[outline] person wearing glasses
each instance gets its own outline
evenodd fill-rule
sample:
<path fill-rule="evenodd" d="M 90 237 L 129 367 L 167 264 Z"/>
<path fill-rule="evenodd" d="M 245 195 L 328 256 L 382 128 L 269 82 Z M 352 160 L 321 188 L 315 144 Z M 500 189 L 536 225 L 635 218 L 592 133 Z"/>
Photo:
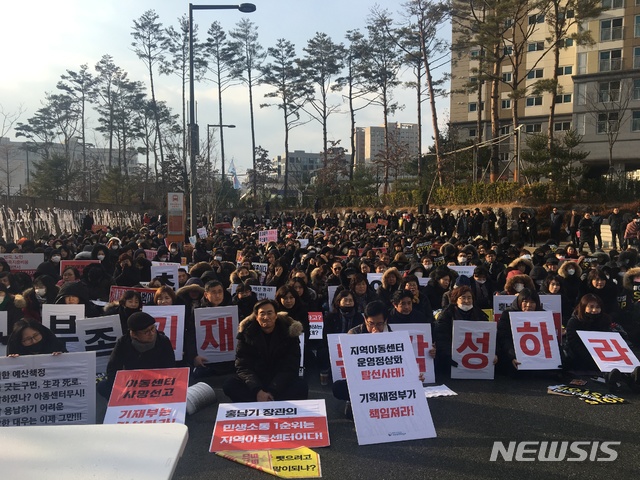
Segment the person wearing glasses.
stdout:
<path fill-rule="evenodd" d="M 121 370 L 154 369 L 171 368 L 175 367 L 175 354 L 170 340 L 164 333 L 157 330 L 155 318 L 145 312 L 140 311 L 132 314 L 127 320 L 128 332 L 118 339 L 110 357 L 107 367 L 107 378 L 96 385 L 98 393 L 109 399 L 117 371 Z"/>
<path fill-rule="evenodd" d="M 17 357 L 23 355 L 28 355 L 47 354 L 58 355 L 67 351 L 62 341 L 58 339 L 52 331 L 45 326 L 38 322 L 30 319 L 21 319 L 15 323 L 13 330 L 7 342 L 7 357 Z"/>

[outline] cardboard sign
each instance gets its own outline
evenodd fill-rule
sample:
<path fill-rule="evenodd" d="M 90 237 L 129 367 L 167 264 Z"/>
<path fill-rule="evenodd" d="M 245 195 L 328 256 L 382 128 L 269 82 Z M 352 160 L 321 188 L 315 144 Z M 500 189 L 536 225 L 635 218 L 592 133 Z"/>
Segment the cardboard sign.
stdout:
<path fill-rule="evenodd" d="M 503 312 L 512 305 L 513 301 L 517 298 L 517 295 L 493 295 L 493 303 L 494 321 L 498 322 Z"/>
<path fill-rule="evenodd" d="M 79 338 L 76 326 L 76 320 L 85 318 L 85 304 L 45 304 L 42 305 L 42 321 L 43 325 L 50 329 L 59 339 L 65 342 L 66 346 L 69 351 L 78 351 L 79 345 Z"/>
<path fill-rule="evenodd" d="M 616 367 L 621 373 L 631 373 L 640 363 L 638 359 L 618 332 L 607 332 L 577 331 L 579 336 L 591 355 L 593 359 L 602 372 L 609 372 Z"/>
<path fill-rule="evenodd" d="M 459 275 L 464 275 L 469 278 L 473 278 L 473 273 L 476 267 L 473 265 L 455 265 L 447 267 L 449 268 L 449 269 L 454 271 Z"/>
<path fill-rule="evenodd" d="M 429 351 L 433 348 L 431 324 L 393 324 L 393 331 L 408 331 L 411 343 L 418 367 L 419 372 L 423 377 L 423 383 L 435 383 L 434 359 L 429 355 Z"/>
<path fill-rule="evenodd" d="M 117 339 L 123 335 L 119 314 L 106 316 L 83 319 L 76 320 L 76 328 L 79 339 L 79 347 L 80 351 L 95 352 L 96 358 L 96 373 L 106 373 L 107 364 L 112 351 L 116 344 Z"/>
<path fill-rule="evenodd" d="M 238 307 L 236 306 L 218 307 L 198 308 L 194 310 L 196 334 L 196 339 L 198 350 L 198 355 L 206 358 L 209 363 L 216 363 L 235 360 L 235 344 L 238 331 Z"/>
<path fill-rule="evenodd" d="M 322 312 L 309 312 L 308 315 L 310 334 L 309 338 L 310 340 L 323 338 L 323 316 Z"/>
<path fill-rule="evenodd" d="M 183 357 L 184 343 L 185 317 L 186 305 L 172 305 L 170 306 L 143 306 L 142 311 L 151 315 L 156 321 L 157 329 L 165 334 L 171 342 L 175 355 L 176 361 L 181 361 Z"/>
<path fill-rule="evenodd" d="M 341 337 L 348 334 L 329 334 L 327 337 L 332 375 L 332 378 L 334 382 L 338 380 L 346 379 L 346 375 L 344 365 L 344 361 L 342 353 L 342 349 L 340 341 Z"/>
<path fill-rule="evenodd" d="M 10 268 L 12 273 L 19 272 L 23 272 L 33 276 L 35 273 L 39 265 L 44 262 L 44 253 L 27 253 L 23 254 L 15 253 L 1 253 L 0 258 L 2 258 L 6 261 Z"/>
<path fill-rule="evenodd" d="M 257 296 L 258 300 L 269 299 L 275 300 L 276 296 L 277 287 L 273 286 L 251 285 L 251 289 Z"/>
<path fill-rule="evenodd" d="M 81 277 L 84 270 L 87 265 L 94 264 L 100 264 L 100 260 L 60 260 L 60 274 L 61 276 L 65 269 L 69 267 L 73 267 L 77 269 Z"/>
<path fill-rule="evenodd" d="M 207 231 L 206 227 L 202 227 L 197 229 L 196 232 L 201 240 L 207 238 Z"/>
<path fill-rule="evenodd" d="M 135 287 L 115 286 L 111 286 L 110 291 L 109 302 L 117 302 L 124 296 L 125 292 L 130 291 L 138 292 L 141 296 L 143 305 L 146 304 L 152 304 L 154 300 L 156 289 L 143 288 Z"/>
<path fill-rule="evenodd" d="M 346 335 L 341 338 L 347 378 L 359 445 L 392 442 L 435 437 L 436 433 L 419 377 L 417 365 L 409 337 L 407 332 L 398 331 L 380 334 L 358 335 Z"/>
<path fill-rule="evenodd" d="M 170 263 L 163 265 L 151 265 L 151 279 L 159 278 L 162 284 L 171 287 L 176 291 L 179 289 L 178 270 L 180 267 L 180 265 L 176 263 Z"/>
<path fill-rule="evenodd" d="M 471 321 L 455 320 L 453 324 L 452 351 L 452 360 L 456 365 L 451 367 L 451 378 L 458 379 L 486 379 L 493 380 L 495 371 L 494 362 L 496 344 L 497 326 L 496 322 Z"/>
<path fill-rule="evenodd" d="M 245 450 L 290 449 L 304 446 L 312 448 L 330 446 L 325 400 L 304 400 L 302 401 L 284 401 L 223 404 L 219 405 L 209 451 L 214 452 L 229 450 Z"/>
<path fill-rule="evenodd" d="M 258 232 L 259 236 L 259 243 L 265 244 L 274 241 L 272 242 L 277 242 L 278 238 L 278 230 L 276 229 L 271 229 L 267 230 L 262 230 Z"/>
<path fill-rule="evenodd" d="M 66 353 L 55 356 L 51 355 L 28 355 L 15 358 L 0 357 L 0 396 L 2 407 L 0 418 L 0 426 L 69 425 L 87 425 L 96 423 L 95 352 L 85 353 Z"/>
<path fill-rule="evenodd" d="M 108 424 L 172 423 L 184 423 L 186 415 L 186 405 L 189 374 L 189 367 L 178 368 L 135 370 L 118 370 L 103 423 Z"/>
<path fill-rule="evenodd" d="M 552 312 L 557 337 L 560 342 L 562 338 L 562 297 L 559 295 L 540 295 L 541 306 L 544 311 L 548 311 Z"/>
<path fill-rule="evenodd" d="M 518 370 L 549 370 L 562 368 L 562 362 L 555 330 L 552 312 L 538 311 L 532 312 L 510 312 L 510 318 L 513 338 L 517 361 L 520 362 Z"/>

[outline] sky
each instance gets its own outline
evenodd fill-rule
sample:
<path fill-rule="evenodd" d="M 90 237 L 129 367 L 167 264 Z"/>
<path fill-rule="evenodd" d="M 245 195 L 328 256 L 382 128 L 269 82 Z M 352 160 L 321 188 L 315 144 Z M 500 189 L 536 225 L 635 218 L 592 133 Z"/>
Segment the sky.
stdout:
<path fill-rule="evenodd" d="M 24 123 L 40 108 L 46 92 L 54 92 L 56 84 L 67 69 L 77 71 L 84 62 L 93 67 L 106 53 L 113 57 L 115 64 L 127 71 L 130 79 L 142 81 L 148 86 L 148 75 L 144 65 L 131 49 L 133 20 L 139 18 L 147 10 L 154 9 L 165 28 L 171 25 L 177 28 L 178 18 L 188 13 L 188 2 L 169 0 L 31 0 L 22 2 L 2 2 L 3 25 L 0 29 L 0 43 L 3 47 L 0 75 L 0 107 L 6 114 L 25 109 L 19 120 Z M 265 50 L 282 37 L 295 44 L 297 54 L 301 56 L 308 40 L 318 32 L 325 32 L 336 42 L 342 42 L 347 29 L 360 29 L 365 32 L 366 19 L 376 2 L 369 0 L 256 0 L 256 12 L 244 14 L 236 10 L 194 10 L 194 23 L 198 24 L 201 40 L 213 21 L 219 21 L 227 33 L 244 15 L 258 27 L 259 41 Z M 238 173 L 243 173 L 251 164 L 250 122 L 247 89 L 242 86 L 228 88 L 223 97 L 224 124 L 235 124 L 238 128 L 225 130 L 225 156 L 227 165 L 234 160 Z M 284 153 L 284 123 L 281 112 L 275 107 L 259 108 L 269 87 L 261 86 L 254 91 L 256 140 L 273 157 Z M 195 91 L 201 139 L 206 137 L 206 124 L 217 124 L 217 94 L 212 84 L 196 83 Z M 322 147 L 321 125 L 315 121 L 293 129 L 289 149 L 319 152 Z M 177 76 L 156 76 L 156 99 L 165 101 L 178 114 L 181 109 L 181 86 Z M 399 87 L 394 92 L 395 99 L 403 106 L 390 121 L 417 123 L 415 91 Z M 349 121 L 346 103 L 341 112 L 329 117 L 329 140 L 340 140 L 343 147 L 349 147 Z M 371 106 L 357 113 L 357 126 L 381 125 L 383 121 L 381 107 Z M 385 0 L 377 3 L 388 9 L 399 22 L 402 0 Z M 423 150 L 433 142 L 428 111 L 423 120 Z M 440 123 L 445 124 L 448 118 L 448 98 L 438 100 Z M 450 26 L 444 24 L 440 33 L 444 38 L 450 35 Z M 97 122 L 97 114 L 91 113 L 88 122 L 94 126 Z M 411 80 L 410 72 L 404 71 L 404 80 Z M 193 4 L 217 4 L 210 1 Z M 429 105 L 424 103 L 424 113 Z"/>

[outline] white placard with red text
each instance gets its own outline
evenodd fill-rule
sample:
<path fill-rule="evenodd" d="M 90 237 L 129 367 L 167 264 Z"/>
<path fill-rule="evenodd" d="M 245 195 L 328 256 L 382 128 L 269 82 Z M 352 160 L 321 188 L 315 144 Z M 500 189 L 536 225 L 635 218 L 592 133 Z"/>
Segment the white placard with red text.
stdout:
<path fill-rule="evenodd" d="M 638 359 L 618 332 L 577 331 L 578 334 L 594 360 L 602 372 L 609 372 L 616 367 L 621 373 L 631 373 L 640 363 Z"/>
<path fill-rule="evenodd" d="M 510 312 L 511 327 L 514 345 L 519 370 L 550 370 L 563 368 L 554 324 L 553 313 L 547 311 L 517 312 Z"/>
<path fill-rule="evenodd" d="M 118 314 L 106 316 L 82 319 L 76 320 L 76 328 L 79 339 L 79 351 L 95 352 L 96 356 L 96 373 L 105 373 L 111 353 L 116 344 L 117 339 L 123 335 L 120 317 Z"/>
<path fill-rule="evenodd" d="M 436 433 L 424 393 L 408 332 L 396 331 L 379 334 L 355 335 L 345 335 L 340 339 L 342 346 L 349 391 L 354 417 L 358 442 L 361 445 L 392 442 L 435 437 Z"/>
<path fill-rule="evenodd" d="M 214 452 L 229 450 L 251 451 L 260 450 L 290 449 L 304 446 L 309 448 L 330 446 L 325 400 L 301 400 L 294 401 L 253 402 L 249 403 L 224 403 L 219 405 L 215 424 L 209 451 Z"/>
<path fill-rule="evenodd" d="M 121 370 L 117 372 L 103 424 L 180 423 L 184 424 L 186 415 L 186 405 L 189 374 L 189 367 L 179 368 L 132 370 Z"/>
<path fill-rule="evenodd" d="M 258 232 L 259 236 L 259 243 L 265 244 L 266 243 L 273 242 L 277 242 L 278 238 L 278 230 L 276 229 L 271 229 L 267 230 L 263 230 Z"/>
<path fill-rule="evenodd" d="M 561 295 L 540 295 L 541 307 L 544 311 L 548 311 L 552 312 L 554 320 L 554 324 L 557 338 L 561 341 L 562 335 L 562 299 Z"/>
<path fill-rule="evenodd" d="M 176 362 L 182 360 L 184 347 L 185 313 L 186 305 L 173 305 L 169 306 L 143 306 L 142 311 L 151 315 L 156 321 L 157 329 L 165 334 L 171 342 L 175 355 Z"/>
<path fill-rule="evenodd" d="M 451 366 L 451 378 L 458 379 L 494 379 L 495 368 L 493 361 L 495 357 L 497 326 L 496 322 L 454 320 L 453 325 L 452 348 L 451 357 L 455 366 Z"/>
<path fill-rule="evenodd" d="M 42 321 L 43 325 L 50 329 L 59 339 L 64 341 L 68 352 L 81 351 L 85 349 L 80 348 L 79 339 L 76 326 L 76 320 L 85 318 L 85 304 L 45 304 L 42 305 Z"/>
<path fill-rule="evenodd" d="M 310 334 L 309 338 L 310 340 L 323 338 L 323 316 L 322 312 L 309 312 L 308 315 Z"/>
<path fill-rule="evenodd" d="M 235 358 L 235 352 L 236 338 L 238 331 L 238 307 L 236 306 L 216 307 L 198 308 L 194 310 L 196 334 L 196 339 L 198 355 L 206 358 L 208 363 L 217 363 L 227 361 L 233 361 Z"/>
<path fill-rule="evenodd" d="M 411 342 L 416 359 L 419 371 L 423 378 L 423 383 L 435 383 L 434 359 L 429 355 L 429 351 L 433 348 L 431 324 L 393 324 L 393 331 L 405 331 L 409 332 Z"/>
<path fill-rule="evenodd" d="M 346 379 L 346 376 L 344 366 L 344 362 L 340 340 L 342 336 L 346 336 L 348 334 L 328 334 L 327 337 L 330 359 L 332 378 L 334 382 L 342 379 Z"/>
<path fill-rule="evenodd" d="M 23 272 L 33 276 L 35 273 L 39 265 L 44 262 L 44 253 L 1 253 L 0 258 L 4 258 L 10 268 L 12 273 L 19 272 Z"/>
<path fill-rule="evenodd" d="M 517 295 L 493 295 L 493 303 L 494 321 L 498 322 L 503 312 L 512 305 L 513 301 L 517 298 Z"/>

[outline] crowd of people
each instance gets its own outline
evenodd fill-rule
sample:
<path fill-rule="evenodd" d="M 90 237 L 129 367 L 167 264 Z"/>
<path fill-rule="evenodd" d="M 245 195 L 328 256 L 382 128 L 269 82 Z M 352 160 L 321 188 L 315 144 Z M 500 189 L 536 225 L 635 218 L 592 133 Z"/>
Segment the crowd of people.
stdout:
<path fill-rule="evenodd" d="M 612 233 L 612 248 L 604 252 L 601 232 L 604 216 L 595 211 L 561 213 L 554 207 L 548 221 L 539 221 L 534 211 L 524 211 L 511 220 L 504 210 L 488 208 L 453 212 L 442 209 L 419 215 L 406 212 L 334 214 L 292 214 L 231 216 L 221 224 L 200 223 L 209 233 L 192 244 L 165 241 L 165 224 L 146 215 L 141 228 L 111 226 L 95 234 L 87 220 L 81 232 L 31 239 L 0 241 L 0 311 L 6 311 L 11 334 L 6 339 L 8 356 L 65 352 L 65 345 L 41 324 L 43 303 L 84 303 L 87 317 L 118 314 L 125 333 L 110 356 L 107 378 L 98 391 L 108 396 L 117 369 L 162 368 L 177 365 L 170 344 L 150 316 L 142 312 L 143 300 L 138 292 L 129 290 L 115 303 L 108 303 L 111 286 L 155 288 L 154 305 L 185 305 L 184 355 L 178 364 L 192 367 L 193 376 L 206 376 L 222 371 L 197 354 L 194 315 L 196 308 L 237 305 L 239 316 L 235 372 L 225 383 L 224 392 L 234 401 L 260 401 L 307 398 L 308 388 L 297 372 L 302 354 L 307 375 L 319 373 L 323 380 L 331 374 L 326 336 L 332 333 L 379 333 L 392 330 L 394 324 L 423 323 L 432 325 L 436 375 L 446 379 L 451 367 L 452 324 L 456 320 L 489 321 L 484 310 L 492 308 L 494 295 L 517 295 L 515 302 L 499 318 L 495 362 L 497 371 L 509 375 L 519 374 L 509 321 L 510 312 L 542 310 L 541 294 L 561 297 L 563 368 L 576 371 L 598 370 L 576 332 L 581 330 L 618 331 L 632 348 L 640 342 L 640 259 L 637 249 L 640 237 L 640 211 L 633 215 L 613 209 L 607 220 Z M 155 249 L 155 261 L 181 263 L 177 292 L 160 278 L 152 278 L 147 251 Z M 33 275 L 11 271 L 2 253 L 41 253 L 46 258 Z M 323 340 L 310 339 L 308 312 L 323 312 Z M 60 271 L 60 261 L 67 259 L 96 259 L 81 272 L 72 267 Z M 256 284 L 276 287 L 275 299 L 259 301 L 252 288 Z M 259 230 L 277 229 L 277 241 L 259 242 Z M 346 384 L 338 382 L 334 386 L 335 396 L 349 400 Z M 473 274 L 465 277 L 448 267 L 456 265 L 473 266 Z M 540 243 L 538 225 L 549 225 L 549 238 Z M 627 378 L 630 388 L 639 390 L 638 370 Z M 368 280 L 367 273 L 381 273 L 381 281 L 373 283 Z M 305 332 L 305 351 L 300 352 L 298 334 Z M 609 378 L 612 389 L 620 385 L 620 375 Z M 255 264 L 266 264 L 266 271 L 258 271 Z M 329 286 L 338 287 L 330 300 Z"/>

